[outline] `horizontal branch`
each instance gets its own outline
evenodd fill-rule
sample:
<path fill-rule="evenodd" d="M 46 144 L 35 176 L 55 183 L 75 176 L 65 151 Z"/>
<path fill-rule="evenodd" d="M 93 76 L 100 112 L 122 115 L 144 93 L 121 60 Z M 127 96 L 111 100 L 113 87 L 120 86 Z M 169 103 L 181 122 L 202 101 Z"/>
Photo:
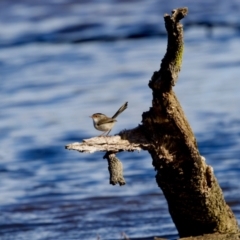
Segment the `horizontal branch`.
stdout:
<path fill-rule="evenodd" d="M 115 152 L 113 153 L 124 151 L 136 151 L 145 150 L 150 148 L 150 145 L 142 134 L 140 128 L 134 128 L 136 129 L 129 130 L 125 130 L 119 133 L 119 135 L 113 136 L 108 136 L 96 137 L 88 139 L 84 139 L 83 142 L 76 142 L 65 146 L 65 149 L 72 150 L 76 150 L 80 152 L 92 153 L 97 151 L 108 152 Z"/>

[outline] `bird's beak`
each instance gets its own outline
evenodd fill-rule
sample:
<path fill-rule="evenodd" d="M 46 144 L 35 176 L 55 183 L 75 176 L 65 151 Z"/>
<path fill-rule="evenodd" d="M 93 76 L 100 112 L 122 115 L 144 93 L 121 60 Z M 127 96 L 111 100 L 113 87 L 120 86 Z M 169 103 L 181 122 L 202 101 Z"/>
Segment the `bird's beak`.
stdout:
<path fill-rule="evenodd" d="M 92 116 L 90 116 L 88 117 L 92 118 Z"/>

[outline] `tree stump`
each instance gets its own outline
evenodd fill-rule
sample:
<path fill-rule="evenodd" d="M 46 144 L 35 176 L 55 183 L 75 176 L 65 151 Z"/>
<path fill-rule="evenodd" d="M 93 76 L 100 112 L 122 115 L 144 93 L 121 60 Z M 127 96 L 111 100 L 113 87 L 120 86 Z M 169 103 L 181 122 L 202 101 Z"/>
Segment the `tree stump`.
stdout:
<path fill-rule="evenodd" d="M 197 145 L 196 139 L 172 88 L 176 83 L 181 67 L 184 47 L 183 34 L 183 27 L 179 21 L 186 16 L 188 12 L 188 8 L 179 8 L 173 10 L 171 15 L 164 14 L 165 25 L 168 35 L 168 41 L 167 50 L 161 64 L 160 70 L 154 72 L 149 84 L 153 97 L 152 106 L 148 112 L 144 112 L 142 116 L 142 124 L 134 129 L 120 132 L 118 136 L 110 137 L 94 138 L 82 141 L 84 143 L 76 143 L 67 145 L 65 149 L 87 152 L 102 151 L 106 152 L 105 157 L 109 160 L 110 182 L 112 184 L 124 185 L 125 181 L 123 177 L 122 166 L 120 160 L 116 158 L 115 154 L 120 151 L 139 151 L 140 149 L 147 150 L 151 155 L 153 165 L 157 173 L 156 178 L 157 184 L 162 190 L 166 198 L 171 216 L 181 237 L 196 236 L 206 234 L 230 234 L 239 233 L 239 230 L 236 218 L 224 199 L 222 191 L 214 175 L 212 167 L 206 164 L 205 158 L 200 155 Z"/>

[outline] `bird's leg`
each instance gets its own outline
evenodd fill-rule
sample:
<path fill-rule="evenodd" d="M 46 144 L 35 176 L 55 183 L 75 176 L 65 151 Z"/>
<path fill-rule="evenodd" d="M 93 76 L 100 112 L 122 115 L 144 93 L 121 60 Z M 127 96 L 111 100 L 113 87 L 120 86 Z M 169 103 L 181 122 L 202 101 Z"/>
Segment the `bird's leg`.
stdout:
<path fill-rule="evenodd" d="M 108 136 L 109 132 L 110 133 L 112 129 L 111 129 L 107 132 L 106 136 Z"/>
<path fill-rule="evenodd" d="M 102 137 L 106 132 L 103 132 L 103 133 L 98 136 L 98 137 Z"/>
<path fill-rule="evenodd" d="M 104 132 L 100 135 L 97 137 L 101 137 L 106 133 L 108 133 L 104 136 L 107 137 L 109 133 L 110 133 L 112 129 L 108 130 L 110 131 L 106 131 Z"/>

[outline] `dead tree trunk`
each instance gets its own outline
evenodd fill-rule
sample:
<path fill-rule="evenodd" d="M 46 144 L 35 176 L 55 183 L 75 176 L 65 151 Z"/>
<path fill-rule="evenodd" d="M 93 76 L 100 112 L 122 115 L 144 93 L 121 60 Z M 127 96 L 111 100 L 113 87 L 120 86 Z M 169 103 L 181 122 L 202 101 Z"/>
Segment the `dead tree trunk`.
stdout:
<path fill-rule="evenodd" d="M 225 201 L 220 187 L 214 175 L 212 167 L 207 165 L 204 158 L 199 153 L 195 137 L 172 88 L 175 84 L 181 67 L 184 46 L 183 37 L 183 28 L 179 21 L 187 15 L 187 8 L 180 8 L 172 11 L 172 16 L 167 14 L 164 16 L 165 24 L 168 35 L 168 42 L 167 51 L 162 61 L 160 70 L 154 73 L 149 83 L 153 95 L 152 106 L 148 112 L 143 113 L 142 118 L 142 125 L 132 130 L 124 131 L 120 133 L 118 137 L 109 137 L 101 140 L 97 138 L 86 140 L 82 143 L 71 144 L 66 146 L 67 149 L 77 150 L 81 152 L 106 151 L 105 158 L 109 159 L 109 169 L 113 184 L 119 183 L 121 185 L 125 184 L 122 173 L 122 165 L 118 163 L 119 160 L 115 157 L 115 153 L 122 151 L 132 151 L 141 149 L 148 150 L 152 157 L 154 169 L 157 171 L 156 178 L 158 185 L 162 190 L 167 200 L 171 216 L 181 237 L 195 236 L 212 233 L 239 233 L 238 225 L 233 213 Z M 113 161 L 115 165 L 111 165 Z"/>
<path fill-rule="evenodd" d="M 182 9 L 173 10 L 172 16 L 164 15 L 165 23 L 168 34 L 168 43 L 167 52 L 162 61 L 160 70 L 154 73 L 149 85 L 153 92 L 152 108 L 143 114 L 143 126 L 145 130 L 145 136 L 153 147 L 149 151 L 152 157 L 154 166 L 157 171 L 156 179 L 159 186 L 162 190 L 167 200 L 171 216 L 178 230 L 180 236 L 194 236 L 206 233 L 225 233 L 238 231 L 238 224 L 230 208 L 225 202 L 222 192 L 213 173 L 213 169 L 207 165 L 204 158 L 199 153 L 195 137 L 187 121 L 180 105 L 172 88 L 176 81 L 180 70 L 184 45 L 183 40 L 183 27 L 178 21 L 186 15 L 188 9 L 184 8 Z"/>

